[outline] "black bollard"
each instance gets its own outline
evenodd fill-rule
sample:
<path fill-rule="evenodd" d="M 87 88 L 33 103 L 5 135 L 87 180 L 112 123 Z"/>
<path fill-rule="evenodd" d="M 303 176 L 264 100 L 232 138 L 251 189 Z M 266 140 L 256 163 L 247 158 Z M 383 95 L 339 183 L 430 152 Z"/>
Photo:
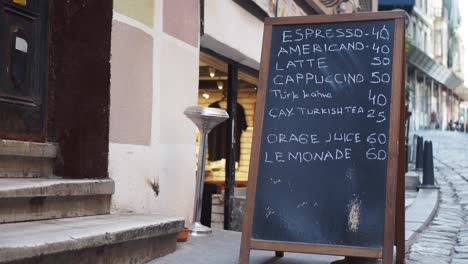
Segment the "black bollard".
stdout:
<path fill-rule="evenodd" d="M 275 251 L 275 257 L 280 258 L 284 257 L 284 252 L 282 251 Z"/>
<path fill-rule="evenodd" d="M 438 189 L 439 187 L 435 185 L 434 167 L 433 164 L 433 151 L 432 142 L 430 141 L 425 141 L 424 144 L 424 152 L 423 157 L 424 155 L 423 164 L 423 181 L 422 185 L 419 186 L 420 189 Z"/>
<path fill-rule="evenodd" d="M 419 137 L 419 135 L 417 139 L 416 152 L 416 170 L 422 170 L 423 168 L 423 137 Z"/>

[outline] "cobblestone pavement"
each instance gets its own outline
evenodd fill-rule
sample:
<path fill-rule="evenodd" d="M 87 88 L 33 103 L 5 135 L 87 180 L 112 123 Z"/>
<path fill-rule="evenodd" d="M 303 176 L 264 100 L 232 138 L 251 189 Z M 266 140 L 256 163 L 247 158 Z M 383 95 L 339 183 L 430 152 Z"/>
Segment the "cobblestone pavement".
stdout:
<path fill-rule="evenodd" d="M 468 264 L 468 134 L 457 132 L 425 131 L 421 131 L 415 134 L 423 136 L 425 140 L 430 140 L 433 142 L 435 174 L 437 182 L 441 188 L 441 192 L 439 208 L 431 224 L 420 234 L 410 248 L 407 258 L 407 263 L 412 264 L 416 263 L 421 264 Z"/>

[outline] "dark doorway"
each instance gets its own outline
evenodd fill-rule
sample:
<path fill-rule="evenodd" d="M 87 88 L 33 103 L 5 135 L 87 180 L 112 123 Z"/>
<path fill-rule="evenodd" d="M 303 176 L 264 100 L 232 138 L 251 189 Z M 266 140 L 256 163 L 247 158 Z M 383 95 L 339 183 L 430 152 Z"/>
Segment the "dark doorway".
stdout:
<path fill-rule="evenodd" d="M 47 86 L 48 22 L 49 0 L 0 0 L 0 138 L 33 141 L 45 141 L 46 102 Z"/>

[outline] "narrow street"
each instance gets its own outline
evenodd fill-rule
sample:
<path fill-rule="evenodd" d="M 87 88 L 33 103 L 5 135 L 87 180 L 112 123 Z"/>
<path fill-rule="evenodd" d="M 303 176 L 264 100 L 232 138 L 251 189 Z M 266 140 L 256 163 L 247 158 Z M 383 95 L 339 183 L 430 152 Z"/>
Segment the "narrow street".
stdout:
<path fill-rule="evenodd" d="M 417 238 L 410 248 L 407 258 L 407 263 L 411 264 L 415 263 L 422 264 L 464 264 L 468 263 L 468 161 L 468 134 L 456 132 L 421 131 L 415 134 L 423 136 L 425 140 L 431 140 L 433 143 L 435 176 L 437 182 L 440 187 L 440 201 L 439 208 L 433 220 L 428 226 Z"/>

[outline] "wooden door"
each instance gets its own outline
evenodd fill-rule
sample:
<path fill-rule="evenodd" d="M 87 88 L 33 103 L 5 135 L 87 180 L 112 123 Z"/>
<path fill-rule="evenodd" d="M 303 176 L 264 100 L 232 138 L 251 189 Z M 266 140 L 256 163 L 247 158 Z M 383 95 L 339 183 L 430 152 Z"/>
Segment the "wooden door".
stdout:
<path fill-rule="evenodd" d="M 49 7 L 48 0 L 0 0 L 0 138 L 33 141 L 45 141 L 45 135 L 47 82 L 48 28 L 48 13 Z"/>

